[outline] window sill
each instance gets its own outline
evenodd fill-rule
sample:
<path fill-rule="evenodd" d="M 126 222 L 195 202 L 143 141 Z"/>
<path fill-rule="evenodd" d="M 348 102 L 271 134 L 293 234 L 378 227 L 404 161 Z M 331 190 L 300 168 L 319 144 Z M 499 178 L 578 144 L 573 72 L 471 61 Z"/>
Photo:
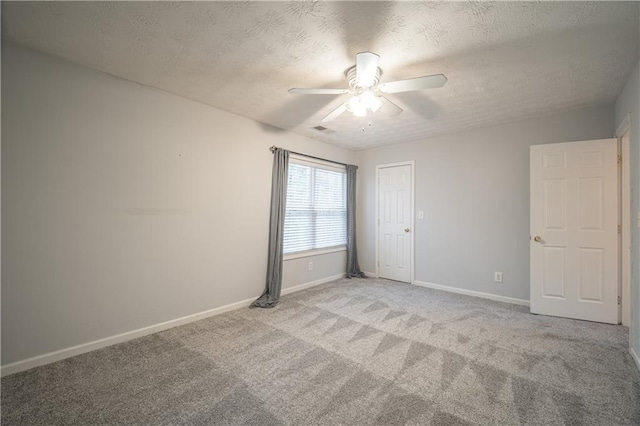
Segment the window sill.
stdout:
<path fill-rule="evenodd" d="M 293 260 L 295 259 L 315 256 L 344 251 L 346 252 L 346 246 L 338 246 L 340 247 L 335 247 L 323 249 L 312 250 L 301 252 L 286 254 L 283 257 L 283 261 Z"/>

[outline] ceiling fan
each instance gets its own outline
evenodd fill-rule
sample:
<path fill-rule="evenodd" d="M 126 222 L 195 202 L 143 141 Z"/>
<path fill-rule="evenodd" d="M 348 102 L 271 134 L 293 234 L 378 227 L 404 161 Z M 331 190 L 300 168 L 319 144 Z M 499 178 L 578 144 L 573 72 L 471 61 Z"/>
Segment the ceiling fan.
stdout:
<path fill-rule="evenodd" d="M 369 52 L 361 52 L 356 55 L 356 64 L 348 69 L 345 73 L 350 89 L 296 88 L 289 89 L 289 93 L 296 94 L 309 94 L 332 95 L 352 94 L 351 98 L 340 105 L 323 118 L 321 122 L 327 122 L 336 118 L 346 111 L 350 112 L 359 117 L 365 117 L 368 111 L 375 112 L 379 110 L 390 116 L 398 116 L 403 110 L 388 99 L 382 95 L 442 87 L 447 82 L 447 78 L 442 74 L 438 74 L 379 84 L 382 71 L 378 66 L 379 55 Z"/>

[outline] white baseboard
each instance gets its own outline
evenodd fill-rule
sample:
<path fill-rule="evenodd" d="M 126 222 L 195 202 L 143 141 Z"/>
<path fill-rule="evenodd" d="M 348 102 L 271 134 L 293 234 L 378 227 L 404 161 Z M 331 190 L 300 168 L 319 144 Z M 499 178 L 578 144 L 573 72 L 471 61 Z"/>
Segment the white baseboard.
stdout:
<path fill-rule="evenodd" d="M 187 316 L 116 335 L 86 343 L 48 353 L 8 364 L 0 367 L 0 377 L 2 377 L 61 360 L 123 342 L 155 333 L 213 316 L 234 310 L 250 306 L 252 302 L 256 300 L 259 295 L 255 297 Z M 282 295 L 299 291 L 344 277 L 344 273 L 281 290 Z"/>
<path fill-rule="evenodd" d="M 376 273 L 372 272 L 364 271 L 362 271 L 367 277 L 372 278 L 377 278 L 377 277 Z"/>
<path fill-rule="evenodd" d="M 633 347 L 630 347 L 630 353 L 635 363 L 639 371 L 640 369 L 640 358 L 636 352 L 635 351 Z"/>
<path fill-rule="evenodd" d="M 419 281 L 415 280 L 413 284 L 419 286 L 439 290 L 460 294 L 482 298 L 525 306 L 530 306 L 530 302 L 527 300 L 514 298 L 487 293 L 464 289 L 454 287 Z"/>

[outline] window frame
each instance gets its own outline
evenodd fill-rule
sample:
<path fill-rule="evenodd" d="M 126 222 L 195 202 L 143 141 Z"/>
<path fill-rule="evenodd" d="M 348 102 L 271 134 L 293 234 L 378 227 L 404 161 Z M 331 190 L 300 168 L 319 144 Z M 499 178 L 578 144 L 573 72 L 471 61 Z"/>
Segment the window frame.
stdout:
<path fill-rule="evenodd" d="M 298 164 L 310 167 L 323 169 L 331 171 L 336 171 L 345 174 L 345 185 L 344 189 L 345 205 L 345 213 L 347 208 L 346 201 L 346 166 L 330 162 L 295 154 L 290 154 L 289 163 Z M 283 261 L 285 261 L 307 257 L 339 252 L 346 251 L 346 232 L 345 235 L 345 243 L 343 244 L 329 247 L 318 248 L 288 253 L 283 253 Z M 345 227 L 347 219 L 345 215 Z M 285 208 L 285 218 L 286 216 L 286 206 Z"/>

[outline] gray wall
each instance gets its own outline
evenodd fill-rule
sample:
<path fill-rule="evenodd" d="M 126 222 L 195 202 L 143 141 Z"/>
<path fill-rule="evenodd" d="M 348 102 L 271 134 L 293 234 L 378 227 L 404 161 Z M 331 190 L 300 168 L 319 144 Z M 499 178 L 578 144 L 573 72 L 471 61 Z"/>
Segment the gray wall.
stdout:
<path fill-rule="evenodd" d="M 358 152 L 359 176 L 359 210 L 358 250 L 363 270 L 374 272 L 375 171 L 375 165 L 415 159 L 415 211 L 425 211 L 425 220 L 415 220 L 415 280 L 521 299 L 529 299 L 529 145 L 613 137 L 613 106 L 569 112 L 542 118 L 432 138 L 424 141 L 400 144 Z M 504 283 L 494 283 L 494 271 L 504 272 Z"/>
<path fill-rule="evenodd" d="M 637 216 L 640 212 L 639 195 L 640 191 L 640 65 L 639 61 L 618 99 L 615 106 L 615 117 L 616 129 L 629 113 L 631 125 L 630 133 L 631 175 L 632 182 L 631 187 L 632 196 L 631 209 L 631 229 L 632 249 L 631 262 L 632 266 L 631 285 L 631 308 L 632 314 L 630 340 L 636 354 L 640 355 L 640 240 L 639 229 L 636 225 Z"/>
<path fill-rule="evenodd" d="M 272 155 L 267 148 L 272 144 L 338 161 L 353 162 L 354 153 L 273 128 L 198 103 L 128 82 L 14 45 L 3 45 L 2 56 L 2 319 L 2 365 L 259 296 L 265 281 Z M 284 288 L 345 273 L 344 252 L 285 262 Z M 307 271 L 307 261 L 314 260 L 314 271 Z"/>

